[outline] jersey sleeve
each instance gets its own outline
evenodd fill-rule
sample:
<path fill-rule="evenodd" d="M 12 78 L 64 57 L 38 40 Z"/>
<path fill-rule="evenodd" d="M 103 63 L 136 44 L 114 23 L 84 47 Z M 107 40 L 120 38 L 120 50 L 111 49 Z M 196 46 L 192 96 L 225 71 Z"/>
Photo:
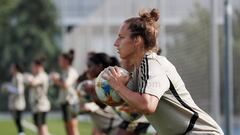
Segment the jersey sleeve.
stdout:
<path fill-rule="evenodd" d="M 44 77 L 41 75 L 37 75 L 39 76 L 34 77 L 32 81 L 34 82 L 34 87 L 36 87 L 42 85 L 43 85 L 44 81 Z"/>
<path fill-rule="evenodd" d="M 18 74 L 16 77 L 17 79 L 17 91 L 18 89 L 17 94 L 21 94 L 24 93 L 24 81 L 23 76 Z"/>
<path fill-rule="evenodd" d="M 69 71 L 65 80 L 66 85 L 68 86 L 72 86 L 76 81 L 78 77 L 78 72 L 77 71 L 72 69 L 72 70 Z"/>
<path fill-rule="evenodd" d="M 140 93 L 144 93 L 156 96 L 159 100 L 165 92 L 169 89 L 170 85 L 170 83 L 167 76 L 166 75 L 165 71 L 164 71 L 159 63 L 154 59 L 145 57 L 142 62 L 138 72 L 139 72 L 139 77 L 138 90 Z"/>

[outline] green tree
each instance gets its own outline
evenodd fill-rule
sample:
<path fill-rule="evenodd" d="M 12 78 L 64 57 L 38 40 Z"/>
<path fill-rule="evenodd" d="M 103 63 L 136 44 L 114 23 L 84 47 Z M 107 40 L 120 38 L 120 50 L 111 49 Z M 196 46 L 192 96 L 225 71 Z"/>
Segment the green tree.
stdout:
<path fill-rule="evenodd" d="M 57 69 L 57 57 L 60 52 L 60 48 L 58 44 L 61 34 L 60 28 L 57 23 L 57 19 L 58 17 L 57 12 L 52 0 L 0 0 L 0 59 L 1 57 L 0 64 L 0 86 L 2 82 L 9 81 L 9 67 L 12 62 L 18 62 L 22 64 L 26 71 L 30 71 L 29 70 L 32 60 L 38 57 L 43 56 L 47 59 L 46 63 L 47 72 L 53 69 Z M 6 109 L 6 100 L 7 96 L 0 93 L 1 104 L 0 107 Z M 4 101 L 4 103 L 1 102 Z"/>
<path fill-rule="evenodd" d="M 57 12 L 52 0 L 11 0 L 13 1 L 5 0 L 1 0 L 0 15 L 0 47 L 1 45 L 0 54 L 1 59 L 0 64 L 0 68 L 2 73 L 0 79 L 2 81 L 7 79 L 8 69 L 10 64 L 14 61 L 21 63 L 27 68 L 29 68 L 31 61 L 35 58 L 40 56 L 44 56 L 48 59 L 46 65 L 48 69 L 53 68 L 56 64 L 55 65 L 57 54 L 59 53 L 59 49 L 56 38 L 60 36 L 60 30 L 57 24 Z"/>

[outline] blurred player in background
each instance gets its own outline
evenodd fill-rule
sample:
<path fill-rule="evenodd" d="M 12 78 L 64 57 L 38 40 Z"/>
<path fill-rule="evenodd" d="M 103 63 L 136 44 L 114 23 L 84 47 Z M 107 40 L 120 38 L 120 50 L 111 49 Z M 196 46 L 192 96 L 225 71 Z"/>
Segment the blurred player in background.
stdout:
<path fill-rule="evenodd" d="M 115 45 L 122 60 L 127 60 L 132 65 L 134 65 L 134 70 L 132 73 L 132 77 L 129 82 L 127 79 L 120 77 L 120 73 L 117 68 L 109 68 L 108 74 L 105 77 L 113 88 L 130 106 L 146 116 L 146 117 L 156 130 L 157 130 L 158 134 L 165 135 L 188 134 L 200 135 L 205 134 L 218 135 L 223 133 L 221 129 L 215 121 L 195 104 L 188 91 L 185 87 L 184 83 L 175 68 L 165 57 L 157 55 L 153 49 L 156 49 L 157 41 L 158 26 L 157 22 L 159 18 L 159 13 L 155 8 L 150 11 L 146 11 L 140 12 L 139 17 L 133 17 L 125 20 L 119 31 L 117 40 L 115 41 Z M 128 82 L 129 89 L 125 84 Z"/>
<path fill-rule="evenodd" d="M 21 124 L 23 110 L 25 109 L 26 105 L 24 93 L 25 88 L 24 85 L 23 69 L 22 68 L 19 63 L 14 63 L 11 65 L 10 72 L 12 76 L 12 80 L 10 84 L 5 84 L 4 87 L 10 95 L 9 94 L 8 103 L 8 107 L 13 117 L 16 127 L 17 127 L 18 135 L 25 135 L 22 123 Z"/>
<path fill-rule="evenodd" d="M 117 112 L 115 108 L 113 107 L 108 106 L 102 103 L 98 99 L 95 92 L 94 82 L 90 82 L 90 80 L 89 80 L 82 82 L 85 86 L 84 87 L 85 92 L 87 92 L 90 96 L 91 94 L 91 100 L 94 101 L 96 107 L 87 105 L 91 103 L 84 104 L 89 108 L 84 108 L 90 110 L 90 115 L 94 124 L 94 127 L 93 134 L 96 135 L 108 134 L 113 135 L 135 135 L 143 133 L 145 133 L 148 128 L 150 124 L 148 123 L 146 119 L 143 118 L 133 121 L 124 120 L 123 118 L 119 117 Z M 118 60 L 114 57 L 109 57 L 107 54 L 103 53 L 94 53 L 88 60 L 88 68 L 87 72 L 89 79 L 94 80 L 100 73 L 102 71 L 107 67 L 112 66 L 120 66 Z M 87 97 L 85 96 L 85 98 L 89 98 Z M 82 98 L 84 97 L 80 97 L 80 99 Z M 96 108 L 94 109 L 91 108 Z"/>
<path fill-rule="evenodd" d="M 48 129 L 46 122 L 46 116 L 47 114 L 50 110 L 50 103 L 47 94 L 48 94 L 49 82 L 48 76 L 44 68 L 44 66 L 45 58 L 39 58 L 35 60 L 34 60 L 31 66 L 33 76 L 28 78 L 28 84 L 30 87 L 29 99 L 32 112 L 33 112 L 33 116 L 34 124 L 37 126 L 39 135 L 47 135 L 49 134 Z"/>
<path fill-rule="evenodd" d="M 85 86 L 84 90 L 89 97 L 90 95 L 90 99 L 88 99 L 88 103 L 84 103 L 80 106 L 82 106 L 81 110 L 83 111 L 84 110 L 89 113 L 94 125 L 93 131 L 93 135 L 105 135 L 107 134 L 112 135 L 116 134 L 117 128 L 119 124 L 120 124 L 122 120 L 121 119 L 114 111 L 111 107 L 104 104 L 99 101 L 96 95 L 95 90 L 95 85 L 94 80 L 100 73 L 105 68 L 109 66 L 119 65 L 119 64 L 118 60 L 114 57 L 110 57 L 105 53 L 95 53 L 88 57 L 87 64 L 88 69 L 85 73 L 87 74 L 86 79 L 88 79 L 82 82 Z M 79 94 L 81 95 L 81 90 L 78 90 Z M 81 97 L 79 98 L 85 98 L 83 97 L 79 96 Z"/>
<path fill-rule="evenodd" d="M 88 78 L 88 74 L 87 70 L 85 71 L 81 74 L 79 76 L 77 80 L 77 82 L 78 84 L 83 81 L 88 79 L 89 77 Z M 90 52 L 88 52 L 87 55 L 87 60 L 86 58 L 87 62 L 88 63 L 90 57 L 94 55 L 96 53 L 92 51 Z M 88 64 L 86 65 L 88 66 Z M 87 68 L 88 68 L 89 67 L 87 67 Z"/>
<path fill-rule="evenodd" d="M 77 80 L 78 76 L 78 72 L 77 71 L 72 65 L 74 58 L 74 52 L 75 51 L 71 50 L 67 53 L 62 53 L 59 58 L 59 65 L 62 70 L 62 73 L 59 78 L 57 75 L 52 75 L 51 78 L 55 85 L 56 85 L 60 88 L 59 95 L 59 101 L 61 105 L 62 112 L 63 118 L 65 125 L 66 131 L 68 135 L 79 135 L 78 127 L 78 123 L 77 116 L 79 111 L 79 107 L 78 102 L 79 102 L 77 94 L 75 88 L 75 84 Z"/>

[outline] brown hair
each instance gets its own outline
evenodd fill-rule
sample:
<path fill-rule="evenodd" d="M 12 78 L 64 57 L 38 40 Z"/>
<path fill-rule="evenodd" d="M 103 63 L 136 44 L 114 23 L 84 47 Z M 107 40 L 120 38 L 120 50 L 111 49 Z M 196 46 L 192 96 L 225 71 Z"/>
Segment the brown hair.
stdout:
<path fill-rule="evenodd" d="M 89 59 L 89 63 L 90 62 L 96 65 L 101 65 L 105 68 L 107 68 L 109 66 L 118 66 L 120 65 L 118 60 L 117 58 L 113 56 L 114 57 L 111 57 L 105 53 L 97 53 L 93 54 Z"/>
<path fill-rule="evenodd" d="M 46 59 L 43 55 L 42 57 L 39 57 L 34 60 L 33 63 L 38 66 L 43 66 L 45 61 L 46 61 Z"/>
<path fill-rule="evenodd" d="M 157 39 L 158 32 L 158 28 L 159 26 L 157 22 L 159 18 L 159 11 L 156 9 L 152 9 L 151 11 L 141 10 L 139 13 L 139 17 L 133 17 L 126 20 L 125 23 L 129 24 L 129 26 L 128 28 L 131 32 L 131 37 L 132 39 L 137 37 L 138 36 L 142 37 L 142 38 L 144 41 L 144 45 L 145 49 L 149 50 L 153 49 L 156 45 L 157 43 L 156 39 Z"/>
<path fill-rule="evenodd" d="M 61 56 L 68 61 L 71 66 L 74 59 L 74 50 L 72 49 L 70 49 L 68 53 L 62 53 Z"/>
<path fill-rule="evenodd" d="M 13 67 L 14 65 L 14 67 L 18 72 L 23 73 L 23 68 L 21 64 L 16 62 L 12 64 Z"/>

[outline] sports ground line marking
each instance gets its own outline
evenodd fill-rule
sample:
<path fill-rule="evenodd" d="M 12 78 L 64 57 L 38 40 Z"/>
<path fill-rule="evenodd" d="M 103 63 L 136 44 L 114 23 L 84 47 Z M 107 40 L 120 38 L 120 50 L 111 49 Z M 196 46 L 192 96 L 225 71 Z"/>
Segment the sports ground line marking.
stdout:
<path fill-rule="evenodd" d="M 22 123 L 24 127 L 34 132 L 35 133 L 37 133 L 37 127 L 33 124 L 29 122 L 26 120 L 22 120 Z M 54 135 L 50 133 L 49 133 L 48 135 Z"/>

